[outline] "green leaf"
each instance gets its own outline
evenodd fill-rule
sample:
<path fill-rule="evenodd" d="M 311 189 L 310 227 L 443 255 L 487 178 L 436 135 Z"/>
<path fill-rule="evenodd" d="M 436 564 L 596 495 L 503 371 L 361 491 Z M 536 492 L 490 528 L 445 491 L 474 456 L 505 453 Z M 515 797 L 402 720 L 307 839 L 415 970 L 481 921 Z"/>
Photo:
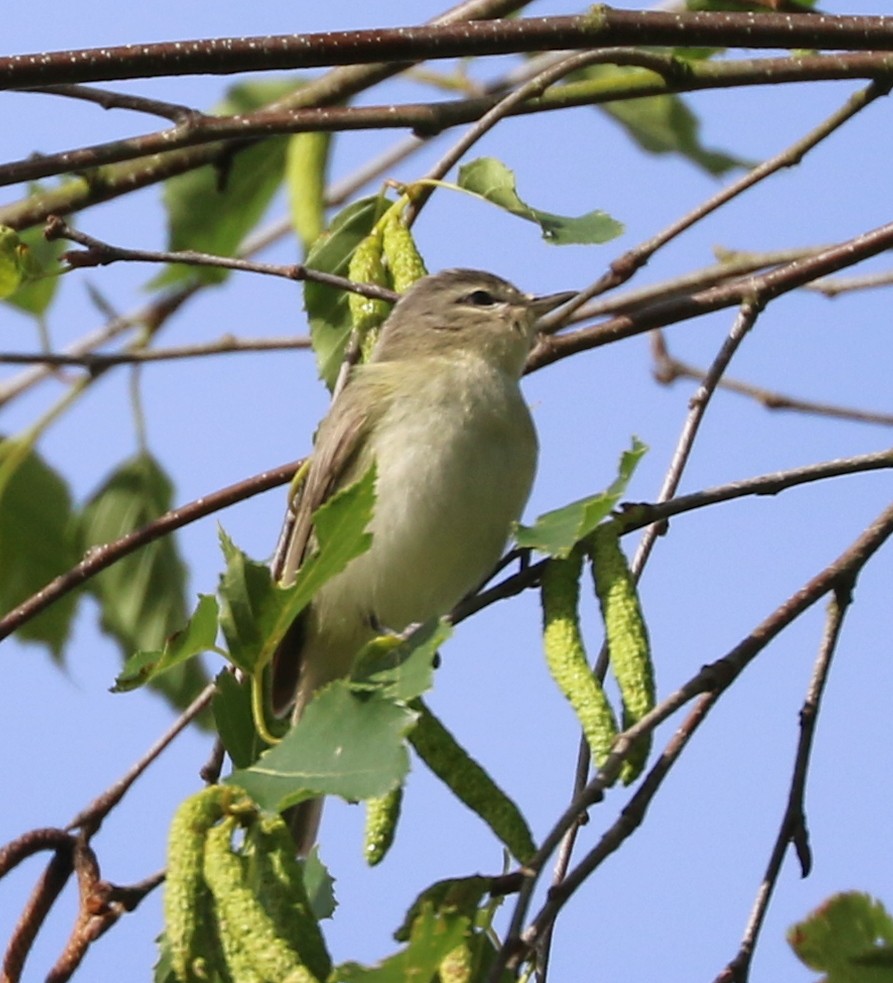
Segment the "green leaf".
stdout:
<path fill-rule="evenodd" d="M 346 963 L 336 968 L 336 979 L 351 983 L 405 983 L 409 981 L 426 981 L 434 979 L 440 965 L 449 953 L 465 941 L 470 929 L 470 921 L 468 917 L 449 912 L 435 910 L 430 904 L 425 904 L 413 923 L 408 945 L 404 949 L 373 967 L 365 967 L 355 963 Z"/>
<path fill-rule="evenodd" d="M 214 649 L 217 633 L 218 606 L 215 598 L 210 595 L 200 595 L 198 605 L 185 626 L 168 637 L 162 650 L 139 651 L 128 658 L 112 689 L 113 692 L 125 692 L 139 687 L 197 655 Z"/>
<path fill-rule="evenodd" d="M 521 218 L 538 224 L 546 241 L 555 245 L 604 243 L 619 236 L 623 231 L 623 225 L 599 209 L 577 217 L 566 217 L 536 209 L 522 201 L 517 194 L 514 173 L 496 158 L 480 158 L 460 168 L 458 186 L 462 189 L 500 207 Z"/>
<path fill-rule="evenodd" d="M 216 690 L 212 705 L 212 712 L 217 733 L 235 768 L 245 768 L 255 762 L 260 754 L 267 746 L 257 733 L 252 716 L 250 680 L 246 678 L 239 681 L 231 671 L 222 671 L 216 679 Z"/>
<path fill-rule="evenodd" d="M 168 637 L 181 629 L 187 621 L 185 594 L 186 569 L 173 536 L 169 534 L 124 557 L 92 579 L 87 586 L 101 606 L 101 628 L 117 641 L 126 659 L 134 652 L 163 650 Z M 139 454 L 119 466 L 89 500 L 81 516 L 80 531 L 84 549 L 109 543 L 152 522 L 172 507 L 173 487 L 158 462 L 150 454 Z M 198 661 L 193 659 L 170 669 L 151 683 L 177 707 L 186 706 L 206 684 L 207 678 Z"/>
<path fill-rule="evenodd" d="M 77 564 L 80 558 L 75 534 L 71 498 L 67 484 L 26 441 L 4 438 L 0 443 L 0 610 L 6 613 L 42 588 L 54 578 Z M 69 593 L 32 620 L 24 624 L 16 633 L 19 639 L 46 644 L 55 657 L 60 657 L 68 636 L 78 594 Z"/>
<path fill-rule="evenodd" d="M 268 565 L 252 560 L 239 550 L 221 528 L 218 535 L 226 564 L 218 586 L 220 601 L 220 623 L 227 646 L 229 658 L 235 666 L 249 673 L 254 671 L 267 640 L 274 631 L 285 604 L 284 592 L 279 589 Z"/>
<path fill-rule="evenodd" d="M 304 297 L 319 374 L 331 391 L 334 386 L 352 325 L 346 292 L 307 279 L 304 286 Z M 308 253 L 305 266 L 319 271 L 347 276 L 351 256 L 359 243 L 365 238 L 389 204 L 382 195 L 359 200 L 346 207 L 333 220 L 328 230 L 314 244 Z"/>
<path fill-rule="evenodd" d="M 15 292 L 21 284 L 25 276 L 25 268 L 27 252 L 27 248 L 15 230 L 7 226 L 0 225 L 0 299 L 5 299 Z"/>
<path fill-rule="evenodd" d="M 893 965 L 889 959 L 890 947 L 893 943 L 893 920 L 880 902 L 861 892 L 845 892 L 833 896 L 801 922 L 791 927 L 787 934 L 788 941 L 799 959 L 812 969 L 827 972 L 826 983 L 889 983 L 893 978 Z"/>
<path fill-rule="evenodd" d="M 383 696 L 408 702 L 430 689 L 433 683 L 434 662 L 438 649 L 453 634 L 453 627 L 447 619 L 432 619 L 415 629 L 405 640 L 395 636 L 381 636 L 368 643 L 358 654 L 351 675 L 351 680 L 356 688 L 365 686 L 378 690 Z"/>
<path fill-rule="evenodd" d="M 292 224 L 304 247 L 305 254 L 323 231 L 325 223 L 325 182 L 332 134 L 325 132 L 304 132 L 295 134 L 288 139 L 285 167 L 285 179 L 289 200 Z"/>
<path fill-rule="evenodd" d="M 633 140 L 646 152 L 657 155 L 674 154 L 681 156 L 713 175 L 720 176 L 731 170 L 752 167 L 752 162 L 704 147 L 700 140 L 700 121 L 679 95 L 666 94 L 602 104 L 598 108 L 616 120 Z M 627 70 L 623 66 L 609 69 L 612 73 L 622 73 Z"/>
<path fill-rule="evenodd" d="M 314 847 L 304 862 L 303 876 L 305 889 L 314 915 L 318 921 L 332 917 L 337 906 L 337 902 L 334 891 L 334 880 L 328 870 L 319 858 L 318 848 Z"/>
<path fill-rule="evenodd" d="M 648 448 L 634 436 L 631 449 L 623 453 L 620 460 L 617 478 L 605 491 L 541 515 L 531 527 L 519 525 L 516 535 L 516 541 L 519 546 L 538 550 L 551 556 L 566 558 L 576 544 L 588 535 L 612 510 L 624 494 L 637 464 Z"/>
<path fill-rule="evenodd" d="M 492 878 L 478 875 L 472 875 L 466 877 L 445 879 L 431 884 L 418 895 L 408 911 L 402 925 L 395 931 L 394 936 L 397 941 L 408 941 L 411 936 L 412 926 L 426 908 L 442 913 L 456 913 L 473 920 L 482 900 L 487 897 L 492 886 Z"/>
<path fill-rule="evenodd" d="M 59 276 L 55 275 L 60 269 L 58 258 L 60 254 L 68 248 L 69 244 L 61 240 L 49 241 L 44 237 L 42 227 L 36 226 L 23 231 L 19 237 L 28 251 L 25 258 L 25 277 L 16 291 L 6 298 L 7 302 L 25 312 L 39 318 L 44 314 L 50 305 L 59 285 Z"/>
<path fill-rule="evenodd" d="M 318 693 L 305 709 L 300 720 L 277 745 L 262 755 L 255 765 L 234 772 L 228 780 L 246 790 L 263 809 L 279 811 L 304 799 L 323 794 L 338 795 L 349 801 L 361 800 L 384 794 L 402 781 L 408 770 L 409 761 L 404 739 L 417 716 L 404 705 L 379 697 L 363 698 L 354 693 L 347 681 L 337 680 Z"/>
<path fill-rule="evenodd" d="M 417 724 L 408 737 L 419 758 L 447 785 L 457 798 L 480 817 L 518 860 L 526 863 L 536 850 L 526 821 L 515 803 L 500 789 L 489 775 L 467 752 L 421 700 L 416 700 L 413 705 L 418 712 Z"/>
<path fill-rule="evenodd" d="M 226 161 L 216 166 L 207 165 L 169 179 L 164 185 L 164 202 L 168 218 L 168 249 L 173 250 L 196 250 L 222 256 L 233 256 L 244 239 L 262 217 L 282 180 L 288 136 L 280 136 L 252 143 L 248 146 L 234 151 Z M 295 80 L 238 83 L 229 89 L 225 101 L 214 109 L 216 115 L 246 114 L 272 102 L 295 89 Z M 151 282 L 152 287 L 166 286 L 186 280 L 214 283 L 223 281 L 230 272 L 221 268 L 176 266 L 170 267 Z"/>
<path fill-rule="evenodd" d="M 371 535 L 366 529 L 371 519 L 375 498 L 375 469 L 373 465 L 360 480 L 335 495 L 315 512 L 313 521 L 318 548 L 302 565 L 293 585 L 283 588 L 275 582 L 268 567 L 251 560 L 238 550 L 225 534 L 221 532 L 221 544 L 228 564 L 220 582 L 221 624 L 229 650 L 229 658 L 240 668 L 251 673 L 267 664 L 290 625 L 323 584 L 345 568 L 352 559 L 367 550 L 371 544 Z"/>

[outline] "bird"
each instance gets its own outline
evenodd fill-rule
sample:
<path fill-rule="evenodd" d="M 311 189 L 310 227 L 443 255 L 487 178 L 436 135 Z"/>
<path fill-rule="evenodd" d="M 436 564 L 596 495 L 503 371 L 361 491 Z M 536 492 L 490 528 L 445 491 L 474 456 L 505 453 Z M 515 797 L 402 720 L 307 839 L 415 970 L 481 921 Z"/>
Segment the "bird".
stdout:
<path fill-rule="evenodd" d="M 434 617 L 445 615 L 492 572 L 528 499 L 536 471 L 539 441 L 519 384 L 527 357 L 535 340 L 539 318 L 574 297 L 574 291 L 533 297 L 491 272 L 451 268 L 417 280 L 397 302 L 383 325 L 368 362 L 355 366 L 318 429 L 306 477 L 297 494 L 280 572 L 280 583 L 290 585 L 314 544 L 312 516 L 332 495 L 363 477 L 374 462 L 376 499 L 370 524 L 371 546 L 325 584 L 290 627 L 275 651 L 272 666 L 273 709 L 297 722 L 314 694 L 329 682 L 349 674 L 358 649 L 385 629 L 397 632 Z M 315 843 L 321 812 L 321 799 L 302 801 L 291 813 L 291 825 L 299 855 L 306 855 Z"/>

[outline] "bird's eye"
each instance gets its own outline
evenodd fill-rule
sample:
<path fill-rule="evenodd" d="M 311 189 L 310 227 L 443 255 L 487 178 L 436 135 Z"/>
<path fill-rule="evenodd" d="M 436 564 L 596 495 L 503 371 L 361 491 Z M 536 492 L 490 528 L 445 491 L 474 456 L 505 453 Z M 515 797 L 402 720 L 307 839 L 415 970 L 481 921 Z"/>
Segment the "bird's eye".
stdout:
<path fill-rule="evenodd" d="M 482 307 L 493 306 L 497 301 L 489 291 L 482 289 L 476 289 L 463 298 L 464 303 Z"/>

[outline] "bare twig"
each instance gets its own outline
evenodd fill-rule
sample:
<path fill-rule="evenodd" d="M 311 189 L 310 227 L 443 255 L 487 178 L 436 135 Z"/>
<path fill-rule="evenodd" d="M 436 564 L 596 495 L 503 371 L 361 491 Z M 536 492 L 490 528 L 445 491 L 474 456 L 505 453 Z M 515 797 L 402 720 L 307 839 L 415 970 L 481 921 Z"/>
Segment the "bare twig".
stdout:
<path fill-rule="evenodd" d="M 60 830 L 47 831 L 34 831 L 21 839 L 30 838 L 33 844 L 33 833 L 51 832 L 54 845 L 48 844 L 40 849 L 53 849 L 54 853 L 37 882 L 17 921 L 4 954 L 3 965 L 3 983 L 16 983 L 20 978 L 25 962 L 37 935 L 53 905 L 68 881 L 73 869 L 73 839 Z M 0 876 L 6 871 L 0 868 Z"/>
<path fill-rule="evenodd" d="M 90 353 L 79 355 L 60 353 L 20 353 L 0 352 L 0 364 L 42 364 L 56 366 L 79 366 L 93 373 L 117 365 L 175 360 L 220 354 L 261 352 L 306 349 L 312 346 L 308 337 L 288 337 L 261 339 L 248 339 L 226 336 L 217 341 L 201 344 L 152 349 L 147 348 L 109 353 Z"/>
<path fill-rule="evenodd" d="M 140 96 L 80 85 L 57 84 L 33 88 L 29 91 L 44 94 L 56 95 L 95 103 L 106 109 L 125 109 L 158 116 L 174 121 L 195 124 L 206 118 L 204 114 L 195 108 Z"/>
<path fill-rule="evenodd" d="M 633 312 L 619 315 L 592 327 L 557 335 L 543 336 L 527 361 L 527 371 L 533 371 L 583 350 L 589 350 L 660 327 L 705 314 L 755 298 L 762 306 L 783 294 L 799 288 L 815 279 L 848 267 L 893 247 L 893 222 L 859 235 L 838 245 L 826 248 L 813 256 L 790 262 L 760 275 L 740 279 L 731 283 L 705 289 Z"/>
<path fill-rule="evenodd" d="M 664 246 L 707 216 L 779 170 L 798 164 L 807 153 L 878 98 L 888 93 L 892 83 L 873 81 L 869 86 L 849 98 L 843 106 L 810 132 L 778 154 L 759 165 L 712 196 L 649 239 L 641 243 L 612 263 L 607 272 L 579 294 L 558 316 L 544 319 L 547 329 L 550 324 L 563 323 L 570 314 L 587 301 L 628 280 Z"/>
<path fill-rule="evenodd" d="M 777 635 L 828 592 L 835 591 L 849 583 L 893 533 L 893 506 L 889 506 L 840 556 L 783 603 L 724 657 L 706 666 L 617 739 L 604 765 L 553 827 L 534 859 L 524 868 L 530 873 L 517 899 L 511 925 L 488 979 L 495 983 L 506 966 L 514 967 L 529 956 L 567 901 L 592 872 L 628 838 L 643 821 L 651 801 L 678 757 L 720 696 Z M 615 823 L 603 835 L 599 842 L 576 866 L 561 883 L 551 888 L 548 898 L 527 929 L 522 928 L 546 851 L 552 851 L 580 813 L 602 798 L 605 790 L 616 780 L 621 765 L 639 737 L 650 732 L 695 697 L 701 697 L 669 743 Z"/>
<path fill-rule="evenodd" d="M 821 702 L 833 658 L 840 636 L 845 615 L 851 602 L 856 573 L 850 578 L 842 577 L 834 589 L 828 608 L 823 638 L 800 714 L 800 734 L 786 807 L 757 897 L 737 953 L 716 979 L 716 983 L 746 983 L 757 940 L 789 845 L 793 845 L 799 860 L 802 876 L 809 876 L 812 864 L 804 802 L 808 769 Z"/>
<path fill-rule="evenodd" d="M 147 525 L 111 543 L 92 548 L 80 563 L 55 579 L 0 619 L 0 641 L 51 604 L 118 560 L 144 545 L 200 518 L 240 501 L 288 482 L 301 462 L 297 461 L 261 473 L 166 513 Z"/>
<path fill-rule="evenodd" d="M 305 108 L 261 108 L 251 112 L 228 116 L 212 116 L 184 107 L 77 85 L 50 86 L 29 90 L 90 98 L 100 104 L 153 112 L 174 119 L 174 128 L 49 154 L 33 155 L 0 165 L 0 186 L 37 180 L 53 175 L 70 173 L 224 141 L 253 140 L 297 132 L 411 129 L 418 136 L 431 136 L 453 126 L 470 123 L 493 108 L 510 85 L 531 79 L 531 72 L 511 72 L 484 87 L 483 92 L 460 99 L 433 102 L 358 106 L 309 106 Z M 833 79 L 880 78 L 893 73 L 893 56 L 886 52 L 725 61 L 681 62 L 672 55 L 625 47 L 604 61 L 642 68 L 619 83 L 616 78 L 573 82 L 503 109 L 502 116 L 541 113 L 657 95 L 721 88 Z M 556 64 L 554 56 L 541 62 L 537 71 L 549 70 Z"/>
<path fill-rule="evenodd" d="M 70 226 L 60 216 L 50 216 L 47 220 L 45 234 L 48 240 L 65 239 L 86 247 L 83 251 L 67 251 L 59 257 L 73 268 L 108 265 L 120 261 L 178 264 L 192 266 L 224 268 L 274 276 L 296 281 L 309 280 L 339 289 L 349 290 L 373 298 L 394 302 L 398 296 L 394 291 L 371 284 L 360 284 L 343 277 L 310 268 L 301 264 L 271 264 L 233 257 L 228 257 L 188 250 L 172 251 L 160 251 L 125 248 L 107 243 Z"/>
<path fill-rule="evenodd" d="M 719 388 L 741 394 L 757 401 L 769 410 L 790 410 L 835 418 L 889 426 L 893 426 L 893 413 L 883 413 L 793 397 L 724 376 L 718 383 Z M 701 381 L 704 377 L 703 371 L 670 355 L 662 332 L 653 332 L 651 348 L 655 361 L 654 376 L 661 383 L 670 384 L 681 377 Z"/>
<path fill-rule="evenodd" d="M 845 475 L 893 468 L 893 449 L 808 465 L 799 468 L 771 473 L 710 488 L 655 504 L 638 503 L 621 506 L 620 513 L 623 532 L 627 533 L 658 523 L 663 523 L 675 516 L 724 502 L 732 501 L 742 497 L 772 495 L 798 486 Z M 526 565 L 517 573 L 461 602 L 451 614 L 451 621 L 458 623 L 484 607 L 520 593 L 539 584 L 545 561 Z"/>
<path fill-rule="evenodd" d="M 184 40 L 0 57 L 0 89 L 19 89 L 45 85 L 198 74 L 220 74 L 390 62 L 415 62 L 424 60 L 537 51 L 635 45 L 858 50 L 889 49 L 893 43 L 893 19 L 884 17 L 762 13 L 694 12 L 625 11 L 601 7 L 582 15 L 495 20 L 304 34 Z"/>
<path fill-rule="evenodd" d="M 815 281 L 807 286 L 807 288 L 833 298 L 843 293 L 893 286 L 893 272 L 887 271 L 879 273 L 858 276 L 823 278 Z"/>

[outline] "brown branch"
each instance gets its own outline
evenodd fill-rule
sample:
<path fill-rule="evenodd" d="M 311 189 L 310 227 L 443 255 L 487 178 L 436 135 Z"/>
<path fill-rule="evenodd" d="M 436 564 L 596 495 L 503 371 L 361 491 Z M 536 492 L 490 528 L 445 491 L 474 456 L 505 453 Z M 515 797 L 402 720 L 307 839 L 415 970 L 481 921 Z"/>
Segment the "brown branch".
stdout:
<path fill-rule="evenodd" d="M 406 128 L 418 135 L 431 136 L 457 125 L 471 123 L 498 104 L 503 86 L 496 84 L 492 94 L 428 103 L 262 109 L 240 115 L 215 117 L 185 107 L 81 86 L 49 86 L 28 91 L 59 94 L 90 93 L 90 98 L 110 108 L 120 106 L 171 117 L 177 124 L 171 129 L 49 154 L 38 154 L 0 165 L 0 186 L 38 180 L 52 175 L 82 171 L 171 151 L 226 141 L 252 140 L 296 132 Z M 649 70 L 629 75 L 622 85 L 597 79 L 568 83 L 503 110 L 504 116 L 516 116 L 653 96 L 721 88 L 822 80 L 887 77 L 893 70 L 893 54 L 881 52 L 753 59 L 730 62 L 683 62 L 671 55 L 636 49 L 604 49 L 604 61 L 620 65 L 638 66 Z"/>
<path fill-rule="evenodd" d="M 534 371 L 580 351 L 589 350 L 660 327 L 703 315 L 733 305 L 738 305 L 749 298 L 764 305 L 775 298 L 800 287 L 813 280 L 855 264 L 893 247 L 893 222 L 821 251 L 813 256 L 791 262 L 758 276 L 743 278 L 730 283 L 702 290 L 633 312 L 616 316 L 595 326 L 556 336 L 544 336 L 528 358 L 527 371 Z"/>
<path fill-rule="evenodd" d="M 604 765 L 554 826 L 533 860 L 525 866 L 530 873 L 518 898 L 510 927 L 489 979 L 496 982 L 506 965 L 513 967 L 535 950 L 538 941 L 576 890 L 643 822 L 652 799 L 682 751 L 720 697 L 756 657 L 799 616 L 829 592 L 844 589 L 893 533 L 893 508 L 891 504 L 841 555 L 776 609 L 726 655 L 701 669 L 697 674 L 633 726 L 619 735 Z M 605 790 L 615 782 L 621 765 L 639 737 L 650 732 L 696 696 L 700 698 L 616 821 L 603 835 L 598 843 L 577 865 L 560 885 L 553 886 L 543 906 L 523 934 L 521 930 L 546 850 L 554 849 L 561 837 L 580 814 L 602 798 Z"/>
<path fill-rule="evenodd" d="M 32 846 L 41 834 L 53 834 L 43 838 L 46 842 L 40 849 L 53 849 L 54 853 L 34 887 L 18 919 L 7 946 L 3 960 L 3 983 L 17 983 L 35 939 L 52 907 L 66 884 L 73 870 L 74 841 L 72 837 L 59 830 L 37 830 L 25 835 L 9 847 L 14 847 L 26 840 Z"/>
<path fill-rule="evenodd" d="M 841 578 L 834 590 L 828 609 L 822 641 L 804 702 L 800 712 L 800 734 L 786 807 L 757 897 L 737 953 L 716 979 L 716 983 L 746 983 L 755 946 L 789 845 L 793 845 L 800 863 L 802 877 L 808 876 L 812 866 L 804 802 L 809 764 L 822 697 L 847 610 L 851 602 L 855 573 L 851 579 Z"/>
<path fill-rule="evenodd" d="M 893 47 L 893 17 L 763 13 L 621 11 L 601 6 L 584 15 L 477 21 L 466 23 L 298 34 L 187 40 L 15 55 L 0 58 L 0 89 L 17 89 L 52 84 L 199 74 L 215 74 L 367 64 L 386 61 L 403 62 L 536 51 L 634 45 L 869 50 Z"/>
<path fill-rule="evenodd" d="M 0 351 L 0 364 L 43 364 L 51 366 L 75 366 L 84 368 L 90 372 L 99 372 L 116 365 L 158 362 L 232 353 L 250 353 L 307 349 L 312 346 L 309 337 L 288 337 L 261 339 L 248 339 L 225 336 L 214 342 L 154 349 L 150 348 L 110 353 L 89 353 L 80 355 L 50 352 L 14 353 Z"/>
<path fill-rule="evenodd" d="M 893 469 L 893 449 L 808 465 L 799 468 L 770 473 L 709 488 L 657 504 L 643 503 L 623 504 L 618 511 L 624 534 L 658 523 L 664 523 L 673 517 L 713 505 L 744 497 L 775 495 L 798 486 L 841 476 L 880 470 Z M 491 587 L 465 599 L 456 606 L 450 616 L 452 623 L 458 623 L 485 607 L 518 594 L 529 588 L 538 586 L 545 561 L 523 565 L 521 570 Z"/>
<path fill-rule="evenodd" d="M 296 461 L 261 473 L 166 513 L 147 525 L 111 543 L 93 547 L 79 564 L 57 577 L 34 595 L 0 618 L 0 641 L 51 604 L 115 562 L 144 545 L 181 527 L 228 506 L 288 482 L 302 462 Z"/>
<path fill-rule="evenodd" d="M 241 141 L 237 146 L 213 144 L 176 150 L 103 168 L 98 173 L 91 171 L 58 187 L 45 189 L 23 200 L 0 209 L 0 222 L 18 230 L 40 223 L 52 214 L 67 214 L 120 196 L 202 166 L 231 160 L 231 155 L 249 144 Z M 307 83 L 267 108 L 295 110 L 311 106 L 326 106 L 336 104 L 405 70 L 406 64 L 381 63 L 366 65 L 351 65 L 335 69 Z M 432 24 L 457 22 L 465 18 L 496 17 L 511 13 L 525 4 L 516 0 L 466 0 L 433 20 Z M 35 84 L 64 82 L 66 79 L 46 78 Z"/>
<path fill-rule="evenodd" d="M 41 94 L 54 95 L 96 103 L 106 110 L 115 109 L 124 109 L 159 116 L 178 123 L 189 122 L 197 124 L 207 118 L 202 112 L 192 107 L 125 93 L 79 85 L 59 84 L 33 88 L 29 91 Z"/>
<path fill-rule="evenodd" d="M 790 410 L 835 418 L 889 426 L 893 426 L 893 413 L 875 412 L 833 404 L 801 399 L 727 377 L 718 382 L 720 388 L 746 396 L 757 401 L 770 410 Z M 705 377 L 703 371 L 670 355 L 663 335 L 655 332 L 653 336 L 651 348 L 655 361 L 654 376 L 659 382 L 669 385 L 679 379 L 686 378 L 699 381 Z"/>
<path fill-rule="evenodd" d="M 888 93 L 893 81 L 887 82 L 874 81 L 864 89 L 850 96 L 844 104 L 810 132 L 727 186 L 650 238 L 637 245 L 611 264 L 607 272 L 587 288 L 579 292 L 575 299 L 558 314 L 543 319 L 545 331 L 567 321 L 567 317 L 591 299 L 627 281 L 663 247 L 706 217 L 781 169 L 797 165 L 806 154 L 831 135 L 845 123 L 880 97 Z M 665 303 L 668 298 L 657 298 L 658 303 Z"/>
<path fill-rule="evenodd" d="M 222 268 L 275 276 L 299 282 L 308 280 L 393 303 L 398 296 L 394 291 L 369 283 L 360 284 L 343 277 L 299 264 L 272 264 L 234 257 L 227 257 L 190 250 L 164 251 L 133 249 L 113 245 L 98 239 L 70 226 L 59 216 L 51 216 L 47 219 L 45 235 L 48 240 L 65 239 L 87 247 L 81 251 L 67 251 L 59 257 L 72 269 L 107 265 L 117 262 L 144 262 Z"/>

